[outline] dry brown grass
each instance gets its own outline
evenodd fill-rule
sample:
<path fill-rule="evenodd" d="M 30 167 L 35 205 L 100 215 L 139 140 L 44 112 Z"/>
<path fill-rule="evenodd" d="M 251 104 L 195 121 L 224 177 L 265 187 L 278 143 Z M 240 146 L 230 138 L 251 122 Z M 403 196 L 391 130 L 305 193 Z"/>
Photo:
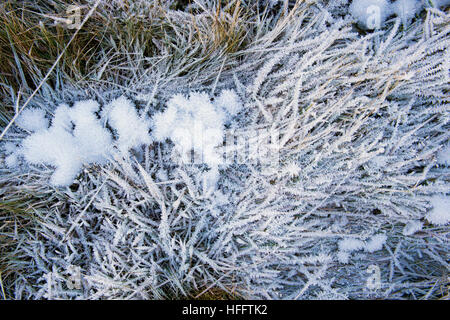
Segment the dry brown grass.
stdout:
<path fill-rule="evenodd" d="M 225 59 L 225 69 L 254 38 L 265 23 L 256 23 L 258 13 L 254 5 L 243 5 L 240 0 L 228 1 L 223 4 L 219 1 L 212 2 L 207 6 L 199 2 L 194 8 L 187 11 L 173 10 L 186 6 L 182 1 L 155 1 L 143 3 L 130 1 L 122 1 L 120 6 L 109 2 L 102 2 L 72 40 L 76 30 L 68 28 L 66 24 L 60 20 L 66 18 L 66 9 L 69 3 L 74 4 L 82 8 L 81 12 L 84 16 L 90 8 L 87 1 L 75 1 L 56 0 L 39 2 L 7 0 L 0 5 L 0 119 L 0 128 L 5 126 L 12 117 L 14 110 L 13 105 L 19 98 L 26 99 L 32 91 L 38 87 L 41 81 L 63 51 L 64 55 L 45 84 L 56 90 L 68 84 L 81 88 L 88 86 L 103 86 L 109 83 L 125 84 L 134 81 L 163 60 L 167 65 L 166 72 L 173 76 L 183 76 L 190 73 L 197 74 L 200 68 L 204 74 L 209 64 L 213 66 L 216 71 Z"/>

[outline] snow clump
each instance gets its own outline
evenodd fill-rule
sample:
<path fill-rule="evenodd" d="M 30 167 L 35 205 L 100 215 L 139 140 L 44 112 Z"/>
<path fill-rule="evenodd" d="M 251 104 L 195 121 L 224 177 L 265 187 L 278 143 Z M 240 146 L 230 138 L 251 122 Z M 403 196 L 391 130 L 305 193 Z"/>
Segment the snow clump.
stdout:
<path fill-rule="evenodd" d="M 95 163 L 100 164 L 106 163 L 115 146 L 123 155 L 131 149 L 150 142 L 150 137 L 148 133 L 149 121 L 138 116 L 135 107 L 129 100 L 122 96 L 106 107 L 101 118 L 97 114 L 99 110 L 99 104 L 93 100 L 77 101 L 72 108 L 65 104 L 59 105 L 54 112 L 50 128 L 45 117 L 45 112 L 40 109 L 32 109 L 24 110 L 18 120 L 17 125 L 24 130 L 35 131 L 24 139 L 18 153 L 30 164 L 53 166 L 55 170 L 50 179 L 50 184 L 58 186 L 69 186 L 81 170 L 82 166 Z M 17 153 L 13 154 L 8 157 L 8 166 L 16 165 Z M 117 136 L 117 141 L 106 127 L 107 121 Z"/>
<path fill-rule="evenodd" d="M 37 108 L 30 108 L 24 110 L 17 119 L 15 123 L 19 127 L 24 130 L 33 132 L 41 130 L 48 128 L 49 122 L 45 115 L 45 111 L 41 109 Z"/>
<path fill-rule="evenodd" d="M 242 106 L 237 95 L 234 90 L 223 90 L 213 103 L 208 94 L 201 92 L 191 92 L 188 97 L 181 94 L 176 94 L 168 101 L 166 111 L 153 115 L 153 134 L 156 141 L 162 142 L 169 138 L 174 144 L 174 151 L 177 157 L 176 162 L 181 163 L 203 163 L 208 165 L 211 169 L 205 174 L 206 184 L 210 187 L 214 188 L 219 176 L 218 166 L 222 161 L 222 156 L 215 148 L 223 143 L 224 133 L 224 125 L 235 115 L 241 110 Z M 192 158 L 192 149 L 194 152 L 194 158 Z"/>
<path fill-rule="evenodd" d="M 133 149 L 143 145 L 147 145 L 151 143 L 151 138 L 149 134 L 150 121 L 149 120 L 139 116 L 135 107 L 130 100 L 129 100 L 123 96 L 115 100 L 105 107 L 105 111 L 103 114 L 104 118 L 107 119 L 111 127 L 115 129 L 116 136 L 118 137 L 117 142 L 117 147 L 122 154 L 127 154 L 130 149 Z"/>
<path fill-rule="evenodd" d="M 450 166 L 450 144 L 449 144 L 443 148 L 438 154 L 437 156 L 437 160 L 438 164 L 449 166 Z"/>
<path fill-rule="evenodd" d="M 421 2 L 417 0 L 398 0 L 392 4 L 392 9 L 395 14 L 401 19 L 404 26 L 408 25 L 410 20 L 421 10 L 422 6 Z"/>
<path fill-rule="evenodd" d="M 25 109 L 17 120 L 17 127 L 32 133 L 22 141 L 22 146 L 16 150 L 12 148 L 10 154 L 5 160 L 8 167 L 18 166 L 18 156 L 22 156 L 27 163 L 38 165 L 48 165 L 55 168 L 50 180 L 51 184 L 58 186 L 67 186 L 71 184 L 84 165 L 106 163 L 115 148 L 123 155 L 127 155 L 130 150 L 152 143 L 152 137 L 149 133 L 151 122 L 147 117 L 139 115 L 133 103 L 122 95 L 108 104 L 101 111 L 99 104 L 93 100 L 77 101 L 72 108 L 65 104 L 59 105 L 54 112 L 50 127 L 44 110 L 37 108 Z M 224 125 L 241 110 L 242 106 L 234 90 L 223 90 L 213 103 L 207 93 L 191 92 L 188 98 L 180 94 L 174 96 L 169 100 L 165 111 L 153 116 L 153 135 L 156 141 L 163 141 L 168 138 L 174 143 L 180 157 L 177 162 L 183 161 L 188 162 L 192 149 L 196 155 L 196 160 L 209 166 L 210 170 L 204 174 L 205 184 L 214 187 L 219 177 L 218 167 L 223 157 L 214 149 L 223 143 Z"/>
<path fill-rule="evenodd" d="M 388 237 L 384 234 L 377 234 L 372 236 L 369 240 L 365 241 L 357 239 L 351 238 L 342 239 L 338 244 L 339 250 L 337 254 L 337 258 L 339 262 L 344 263 L 348 263 L 351 253 L 355 251 L 363 250 L 367 252 L 372 253 L 378 251 L 382 249 Z"/>
<path fill-rule="evenodd" d="M 433 208 L 426 216 L 427 220 L 433 224 L 438 225 L 444 225 L 450 222 L 450 197 L 443 195 L 434 195 L 431 199 L 431 204 Z"/>

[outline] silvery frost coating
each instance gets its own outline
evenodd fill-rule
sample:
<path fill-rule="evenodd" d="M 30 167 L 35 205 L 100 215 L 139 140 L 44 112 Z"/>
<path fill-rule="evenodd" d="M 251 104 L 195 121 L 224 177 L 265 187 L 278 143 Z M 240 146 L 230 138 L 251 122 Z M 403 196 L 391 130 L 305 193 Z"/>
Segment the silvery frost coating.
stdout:
<path fill-rule="evenodd" d="M 423 4 L 413 17 L 409 8 L 413 1 L 363 1 L 383 7 L 381 25 L 373 32 L 355 27 L 366 20 L 362 1 L 303 1 L 283 23 L 273 25 L 269 34 L 249 46 L 239 63 L 219 74 L 220 64 L 205 84 L 193 83 L 178 75 L 159 86 L 155 84 L 135 96 L 113 98 L 78 100 L 72 104 L 49 106 L 46 112 L 34 106 L 23 111 L 14 138 L 2 145 L 5 156 L 5 173 L 20 174 L 21 183 L 55 195 L 51 206 L 33 211 L 39 221 L 39 232 L 18 251 L 28 258 L 27 275 L 16 279 L 14 295 L 18 298 L 157 299 L 189 296 L 213 286 L 248 299 L 324 299 L 411 298 L 439 296 L 448 262 L 449 190 L 448 14 L 434 6 Z M 276 132 L 278 162 L 274 166 L 255 161 L 217 164 L 221 139 L 228 130 L 255 132 Z M 202 161 L 192 166 L 187 160 L 202 144 Z M 80 278 L 67 284 L 77 266 Z M 368 285 L 370 277 L 377 277 L 376 286 Z M 211 188 L 204 188 L 206 176 L 210 178 Z M 150 81 L 160 74 L 151 74 Z"/>

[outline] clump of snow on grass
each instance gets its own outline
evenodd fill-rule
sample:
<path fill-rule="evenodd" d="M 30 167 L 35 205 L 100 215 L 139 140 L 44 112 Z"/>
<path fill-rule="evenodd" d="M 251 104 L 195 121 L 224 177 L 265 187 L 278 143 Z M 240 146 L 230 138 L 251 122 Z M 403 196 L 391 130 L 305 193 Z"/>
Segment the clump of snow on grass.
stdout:
<path fill-rule="evenodd" d="M 415 220 L 408 222 L 404 228 L 402 234 L 406 236 L 412 235 L 418 231 L 422 230 L 422 226 L 423 226 L 422 222 Z"/>
<path fill-rule="evenodd" d="M 125 97 L 121 96 L 113 101 L 112 103 L 105 108 L 106 112 L 104 114 L 110 125 L 116 132 L 118 138 L 117 141 L 117 146 L 120 152 L 124 154 L 128 153 L 129 150 L 144 145 L 151 143 L 151 138 L 149 134 L 150 121 L 142 116 L 139 116 L 135 107 L 132 102 Z"/>
<path fill-rule="evenodd" d="M 354 18 L 358 20 L 359 23 L 368 29 L 376 29 L 382 26 L 387 17 L 391 14 L 391 8 L 390 3 L 386 0 L 354 0 L 350 7 L 350 12 Z"/>
<path fill-rule="evenodd" d="M 376 234 L 366 242 L 364 248 L 366 252 L 372 253 L 381 250 L 387 239 L 387 236 L 383 234 Z"/>
<path fill-rule="evenodd" d="M 148 120 L 138 116 L 137 112 L 132 102 L 122 96 L 109 104 L 104 110 L 102 120 L 97 115 L 99 108 L 99 104 L 93 100 L 77 101 L 72 108 L 65 104 L 59 105 L 55 111 L 49 128 L 45 118 L 45 112 L 39 109 L 25 109 L 17 125 L 26 130 L 35 131 L 23 140 L 20 152 L 26 162 L 39 165 L 43 164 L 55 167 L 55 170 L 50 180 L 51 184 L 59 186 L 66 186 L 71 184 L 84 165 L 96 163 L 104 164 L 111 155 L 114 146 L 125 155 L 131 149 L 152 142 L 148 132 L 150 124 Z M 6 160 L 6 164 L 10 167 L 17 164 L 17 153 L 13 153 Z M 111 133 L 105 126 L 108 121 L 118 139 L 114 141 Z"/>
<path fill-rule="evenodd" d="M 443 165 L 450 166 L 450 144 L 449 144 L 443 148 L 438 154 L 437 157 L 437 161 L 438 163 Z"/>
<path fill-rule="evenodd" d="M 224 124 L 240 111 L 242 107 L 237 95 L 233 90 L 223 90 L 217 99 L 213 103 L 207 93 L 201 92 L 191 92 L 188 97 L 181 94 L 174 95 L 167 103 L 166 111 L 153 115 L 153 134 L 156 141 L 163 141 L 169 138 L 175 145 L 174 151 L 178 152 L 179 157 L 177 162 L 189 163 L 193 160 L 198 163 L 205 163 L 211 168 L 205 175 L 205 183 L 211 187 L 215 185 L 219 176 L 218 166 L 222 160 L 222 156 L 217 152 L 215 148 L 223 143 L 224 131 Z M 194 151 L 194 159 L 191 159 L 191 151 Z"/>
<path fill-rule="evenodd" d="M 432 210 L 428 213 L 426 217 L 429 222 L 436 225 L 444 225 L 450 222 L 450 197 L 445 195 L 434 195 L 431 199 L 431 205 L 433 206 Z"/>
<path fill-rule="evenodd" d="M 45 117 L 46 113 L 44 110 L 37 108 L 30 108 L 22 111 L 22 112 L 15 122 L 17 126 L 24 130 L 33 132 L 44 129 L 48 128 L 49 122 L 47 118 Z"/>
<path fill-rule="evenodd" d="M 3 144 L 3 148 L 6 154 L 9 154 L 14 152 L 17 151 L 17 145 L 15 143 L 11 142 L 7 142 Z"/>
<path fill-rule="evenodd" d="M 95 100 L 77 101 L 71 109 L 65 104 L 60 105 L 55 111 L 55 115 L 50 128 L 37 131 L 24 139 L 22 143 L 22 153 L 26 162 L 34 164 L 44 164 L 56 167 L 50 181 L 54 185 L 59 185 L 61 186 L 70 185 L 83 166 L 81 165 L 95 162 L 102 163 L 104 162 L 109 152 L 112 139 L 108 131 L 101 125 L 94 112 L 98 111 L 99 105 Z"/>
<path fill-rule="evenodd" d="M 9 168 L 13 168 L 17 167 L 19 163 L 18 160 L 18 156 L 16 154 L 12 154 L 10 155 L 5 157 L 5 165 Z"/>
<path fill-rule="evenodd" d="M 433 0 L 431 1 L 434 6 L 438 8 L 442 8 L 446 6 L 450 6 L 450 0 Z"/>
<path fill-rule="evenodd" d="M 5 165 L 9 168 L 14 168 L 19 164 L 18 161 L 18 157 L 16 152 L 17 150 L 17 145 L 11 142 L 7 142 L 2 144 L 2 148 L 6 156 L 4 162 L 5 160 Z"/>
<path fill-rule="evenodd" d="M 348 238 L 340 240 L 338 244 L 339 252 L 338 250 L 337 257 L 338 261 L 342 263 L 348 263 L 351 253 L 356 251 L 363 250 L 367 252 L 372 253 L 381 250 L 387 239 L 387 236 L 383 234 L 376 234 L 366 241 L 361 240 L 352 238 Z"/>
<path fill-rule="evenodd" d="M 239 98 L 234 90 L 227 89 L 223 90 L 219 96 L 215 101 L 215 105 L 220 108 L 221 108 L 227 112 L 229 116 L 233 116 L 237 114 L 242 108 L 242 105 L 239 99 Z"/>
<path fill-rule="evenodd" d="M 109 154 L 112 141 L 111 135 L 107 129 L 101 125 L 101 123 L 95 114 L 98 111 L 99 107 L 98 103 L 92 100 L 76 102 L 70 113 L 71 120 L 75 125 L 73 132 L 74 140 L 83 163 L 97 163 L 101 164 L 106 162 L 106 158 Z"/>
<path fill-rule="evenodd" d="M 95 100 L 77 101 L 71 109 L 67 104 L 60 104 L 55 111 L 50 127 L 42 109 L 29 109 L 24 111 L 17 124 L 23 129 L 34 132 L 23 140 L 20 153 L 28 163 L 40 165 L 45 164 L 56 168 L 50 180 L 53 185 L 67 186 L 71 184 L 83 165 L 95 163 L 102 164 L 106 162 L 115 146 L 124 156 L 133 148 L 152 143 L 152 139 L 149 133 L 150 119 L 139 115 L 133 103 L 122 95 L 110 103 L 99 113 L 99 105 Z M 208 165 L 210 169 L 204 177 L 206 187 L 214 187 L 219 177 L 218 166 L 222 160 L 221 155 L 214 149 L 223 142 L 224 124 L 242 108 L 237 95 L 233 90 L 223 90 L 214 103 L 206 93 L 192 92 L 188 98 L 182 95 L 175 95 L 168 101 L 166 110 L 155 115 L 153 121 L 154 136 L 157 141 L 172 140 L 181 156 L 180 160 L 188 162 L 192 150 L 197 153 L 197 160 Z M 7 167 L 17 166 L 17 153 L 14 153 L 5 159 Z M 105 127 L 107 123 L 112 128 L 113 134 Z"/>
<path fill-rule="evenodd" d="M 364 241 L 358 239 L 348 238 L 340 241 L 338 245 L 340 250 L 340 251 L 349 252 L 355 251 L 363 249 L 365 245 Z"/>
<path fill-rule="evenodd" d="M 46 130 L 40 131 L 33 134 L 24 139 L 22 143 L 23 148 L 22 152 L 25 159 L 28 163 L 35 164 L 45 164 L 57 167 L 51 178 L 51 183 L 55 185 L 66 185 L 70 184 L 78 172 L 81 168 L 81 162 L 80 155 L 77 151 L 77 146 L 74 137 L 64 129 L 60 127 L 53 126 Z"/>

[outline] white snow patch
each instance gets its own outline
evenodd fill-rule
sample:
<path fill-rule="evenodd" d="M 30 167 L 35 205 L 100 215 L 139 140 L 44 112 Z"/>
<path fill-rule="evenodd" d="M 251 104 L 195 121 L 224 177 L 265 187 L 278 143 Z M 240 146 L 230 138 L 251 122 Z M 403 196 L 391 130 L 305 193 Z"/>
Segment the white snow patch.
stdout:
<path fill-rule="evenodd" d="M 21 154 L 27 163 L 40 165 L 45 164 L 56 168 L 50 180 L 53 185 L 67 186 L 71 184 L 83 165 L 95 163 L 104 164 L 111 155 L 115 146 L 124 155 L 128 154 L 129 150 L 151 143 L 152 139 L 149 133 L 151 122 L 145 115 L 139 115 L 133 103 L 122 95 L 110 103 L 99 113 L 99 104 L 93 100 L 77 101 L 72 108 L 65 104 L 61 104 L 56 108 L 50 127 L 42 109 L 26 109 L 18 120 L 17 125 L 26 130 L 35 132 L 24 139 L 20 151 L 7 158 L 7 167 L 17 166 L 17 156 Z M 213 104 L 206 93 L 191 92 L 188 99 L 182 95 L 175 95 L 170 99 L 164 112 L 155 115 L 153 121 L 154 136 L 157 141 L 172 140 L 183 161 L 189 161 L 191 150 L 197 153 L 197 159 L 211 167 L 203 177 L 205 187 L 213 190 L 219 177 L 218 165 L 222 162 L 222 156 L 214 149 L 223 142 L 224 128 L 225 121 L 241 110 L 242 106 L 234 90 L 223 90 Z M 113 134 L 105 127 L 107 123 L 112 128 Z"/>
<path fill-rule="evenodd" d="M 422 7 L 422 5 L 420 1 L 416 0 L 398 0 L 392 4 L 392 9 L 395 14 L 401 19 L 404 26 L 408 25 L 410 20 L 419 12 Z"/>
<path fill-rule="evenodd" d="M 3 148 L 6 154 L 10 154 L 16 152 L 17 150 L 17 145 L 15 143 L 9 142 L 7 142 L 3 144 Z"/>
<path fill-rule="evenodd" d="M 431 199 L 431 205 L 433 206 L 432 210 L 428 213 L 426 217 L 428 221 L 436 225 L 444 225 L 450 222 L 450 197 L 445 195 L 434 195 Z"/>
<path fill-rule="evenodd" d="M 239 99 L 239 98 L 234 90 L 224 89 L 221 93 L 215 102 L 216 105 L 224 110 L 231 116 L 236 115 L 242 108 L 242 104 Z"/>
<path fill-rule="evenodd" d="M 6 157 L 5 158 L 5 163 L 7 167 L 11 169 L 17 167 L 18 165 L 18 158 L 16 154 L 12 154 Z"/>
<path fill-rule="evenodd" d="M 108 131 L 102 126 L 94 113 L 98 110 L 99 104 L 93 100 L 75 102 L 73 109 L 64 104 L 60 105 L 55 111 L 55 115 L 53 119 L 51 127 L 47 129 L 42 129 L 25 138 L 22 143 L 22 153 L 26 162 L 34 164 L 45 164 L 56 167 L 50 181 L 54 185 L 66 186 L 71 184 L 81 169 L 83 164 L 94 163 L 94 162 L 103 163 L 108 155 L 110 150 L 112 139 Z M 71 128 L 73 123 L 74 129 Z"/>
<path fill-rule="evenodd" d="M 150 121 L 142 116 L 139 116 L 135 107 L 130 100 L 123 96 L 121 96 L 113 101 L 112 103 L 105 108 L 107 110 L 105 115 L 112 128 L 115 129 L 118 137 L 117 144 L 119 151 L 123 154 L 127 154 L 129 150 L 151 143 L 151 138 L 149 134 Z"/>
<path fill-rule="evenodd" d="M 403 235 L 408 236 L 413 234 L 417 232 L 418 231 L 422 230 L 422 226 L 423 226 L 422 222 L 415 220 L 408 222 L 405 226 L 402 233 Z"/>
<path fill-rule="evenodd" d="M 373 253 L 373 252 L 381 250 L 387 239 L 387 236 L 383 234 L 378 234 L 376 235 L 375 235 L 365 243 L 364 249 L 368 252 Z"/>
<path fill-rule="evenodd" d="M 100 108 L 97 102 L 93 100 L 76 102 L 70 113 L 71 120 L 75 125 L 73 132 L 73 134 L 82 163 L 97 163 L 101 164 L 106 162 L 106 157 L 109 155 L 112 141 L 111 135 L 107 129 L 101 125 L 101 123 L 94 113 Z"/>
<path fill-rule="evenodd" d="M 443 165 L 450 166 L 450 144 L 449 144 L 443 148 L 438 154 L 437 157 L 437 161 L 438 163 Z"/>
<path fill-rule="evenodd" d="M 181 94 L 174 95 L 167 103 L 166 111 L 158 113 L 153 116 L 153 135 L 155 140 L 163 142 L 166 139 L 170 139 L 175 145 L 174 151 L 178 154 L 176 161 L 184 163 L 206 163 L 211 169 L 205 173 L 204 180 L 204 186 L 208 186 L 209 190 L 214 188 L 219 176 L 218 166 L 222 161 L 222 155 L 216 151 L 216 147 L 223 143 L 224 131 L 224 123 L 241 110 L 242 106 L 234 90 L 223 90 L 213 103 L 210 98 L 205 92 L 191 92 L 188 97 Z M 192 150 L 194 151 L 194 159 L 190 159 Z"/>
<path fill-rule="evenodd" d="M 33 164 L 44 164 L 56 167 L 50 181 L 53 185 L 66 186 L 71 184 L 83 165 L 95 163 L 104 165 L 110 156 L 115 145 L 123 154 L 127 154 L 129 150 L 151 142 L 150 136 L 148 132 L 150 124 L 149 120 L 139 116 L 133 104 L 123 96 L 113 100 L 103 111 L 101 120 L 96 114 L 99 110 L 99 104 L 93 100 L 77 101 L 71 109 L 67 104 L 62 104 L 57 107 L 49 129 L 44 119 L 45 113 L 38 109 L 29 109 L 19 123 L 28 130 L 36 132 L 25 138 L 22 142 L 21 152 L 26 162 Z M 108 121 L 117 136 L 117 141 L 114 141 L 110 132 L 105 126 Z M 14 164 L 13 158 L 9 158 L 10 165 Z"/>
<path fill-rule="evenodd" d="M 349 252 L 355 251 L 363 249 L 365 245 L 364 241 L 358 239 L 348 238 L 346 239 L 344 239 L 339 242 L 339 247 L 340 251 Z"/>
<path fill-rule="evenodd" d="M 35 131 L 42 130 L 48 128 L 49 123 L 47 118 L 45 117 L 46 113 L 44 110 L 37 108 L 29 108 L 22 111 L 22 112 L 16 120 L 15 124 L 22 129 L 33 132 Z"/>

